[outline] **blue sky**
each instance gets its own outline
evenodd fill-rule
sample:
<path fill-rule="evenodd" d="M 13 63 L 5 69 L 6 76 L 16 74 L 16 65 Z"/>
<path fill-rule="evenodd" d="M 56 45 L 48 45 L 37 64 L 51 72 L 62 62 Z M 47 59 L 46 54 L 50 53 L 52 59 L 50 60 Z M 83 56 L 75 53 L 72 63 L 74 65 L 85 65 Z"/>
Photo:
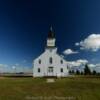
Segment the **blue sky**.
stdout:
<path fill-rule="evenodd" d="M 75 61 L 81 59 L 89 60 L 88 61 L 89 63 L 96 64 L 100 63 L 100 37 L 99 39 L 100 31 L 100 1 L 98 0 L 0 0 L 0 62 L 1 66 L 5 66 L 6 65 L 7 69 L 5 70 L 11 70 L 11 66 L 18 65 L 16 66 L 19 71 L 22 67 L 32 68 L 32 61 L 44 51 L 46 43 L 47 35 L 48 35 L 49 27 L 52 25 L 54 29 L 56 36 L 56 44 L 58 48 L 58 52 L 62 55 L 64 51 L 68 49 L 72 50 L 79 53 L 64 55 L 66 59 L 67 60 L 71 61 Z M 89 49 L 85 47 L 89 45 L 89 43 L 84 40 L 86 39 L 90 39 L 90 45 L 91 43 L 91 34 L 93 37 L 93 33 L 98 40 L 96 43 L 98 42 L 97 49 L 96 51 L 92 51 L 95 45 L 91 45 Z M 78 43 L 78 46 L 75 45 L 75 43 Z M 80 49 L 80 47 L 82 47 L 85 49 Z M 83 40 L 83 43 L 79 43 L 82 42 Z"/>

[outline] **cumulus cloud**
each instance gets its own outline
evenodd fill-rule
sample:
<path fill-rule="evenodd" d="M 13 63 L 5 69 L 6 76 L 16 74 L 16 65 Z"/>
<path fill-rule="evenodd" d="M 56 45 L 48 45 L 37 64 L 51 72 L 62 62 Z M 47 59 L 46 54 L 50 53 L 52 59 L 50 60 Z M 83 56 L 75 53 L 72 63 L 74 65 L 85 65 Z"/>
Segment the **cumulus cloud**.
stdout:
<path fill-rule="evenodd" d="M 79 53 L 76 51 L 70 50 L 72 49 L 66 49 L 63 53 L 66 55 L 75 54 Z"/>
<path fill-rule="evenodd" d="M 100 63 L 99 63 L 95 65 L 97 66 L 95 67 L 100 67 Z"/>
<path fill-rule="evenodd" d="M 8 65 L 4 64 L 0 64 L 0 67 L 8 67 Z"/>
<path fill-rule="evenodd" d="M 81 44 L 79 43 L 75 43 L 76 46 L 79 46 Z"/>
<path fill-rule="evenodd" d="M 75 61 L 70 61 L 69 64 L 70 67 L 77 66 L 77 67 L 83 65 L 87 64 L 88 62 L 88 60 L 84 59 L 80 59 Z"/>
<path fill-rule="evenodd" d="M 78 60 L 70 62 L 68 63 L 71 64 L 73 66 L 78 66 L 76 67 L 87 64 L 89 62 L 87 60 L 83 59 L 84 60 L 81 59 L 79 60 Z M 88 65 L 91 69 L 92 68 L 100 67 L 100 63 L 96 64 L 89 63 Z"/>
<path fill-rule="evenodd" d="M 17 64 L 16 62 L 15 66 L 19 66 L 18 62 Z"/>
<path fill-rule="evenodd" d="M 100 51 L 100 34 L 92 34 L 90 35 L 85 39 L 79 42 L 80 43 L 75 43 L 76 46 L 80 46 L 80 49 L 90 50 L 94 52 L 98 51 L 99 49 Z"/>
<path fill-rule="evenodd" d="M 88 64 L 89 67 L 92 68 L 96 67 L 96 65 L 94 64 Z"/>

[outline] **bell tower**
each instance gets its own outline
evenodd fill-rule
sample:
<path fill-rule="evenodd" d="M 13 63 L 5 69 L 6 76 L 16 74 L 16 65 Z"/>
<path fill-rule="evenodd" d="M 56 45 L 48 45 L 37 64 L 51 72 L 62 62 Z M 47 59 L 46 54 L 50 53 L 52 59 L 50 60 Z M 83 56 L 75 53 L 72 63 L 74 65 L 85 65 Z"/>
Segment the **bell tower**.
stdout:
<path fill-rule="evenodd" d="M 54 48 L 55 46 L 56 39 L 55 38 L 55 34 L 54 34 L 52 26 L 51 26 L 48 34 L 47 43 L 47 47 L 50 48 Z"/>

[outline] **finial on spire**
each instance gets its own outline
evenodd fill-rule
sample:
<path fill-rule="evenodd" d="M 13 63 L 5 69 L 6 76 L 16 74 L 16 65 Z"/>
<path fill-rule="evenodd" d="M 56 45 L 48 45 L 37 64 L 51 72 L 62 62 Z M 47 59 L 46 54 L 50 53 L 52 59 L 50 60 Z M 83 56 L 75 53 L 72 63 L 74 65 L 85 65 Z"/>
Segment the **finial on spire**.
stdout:
<path fill-rule="evenodd" d="M 51 24 L 50 30 L 52 33 L 53 30 L 52 26 Z"/>
<path fill-rule="evenodd" d="M 55 38 L 55 34 L 54 34 L 52 26 L 51 26 L 48 34 L 48 38 L 51 38 L 49 39 L 54 38 Z"/>

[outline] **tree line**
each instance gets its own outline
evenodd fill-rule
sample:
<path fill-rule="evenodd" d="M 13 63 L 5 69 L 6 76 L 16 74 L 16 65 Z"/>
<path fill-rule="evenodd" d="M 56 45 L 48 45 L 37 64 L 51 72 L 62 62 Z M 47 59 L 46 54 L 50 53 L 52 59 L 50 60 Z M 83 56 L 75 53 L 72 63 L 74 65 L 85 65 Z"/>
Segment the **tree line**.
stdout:
<path fill-rule="evenodd" d="M 73 74 L 72 75 L 74 74 L 79 75 L 100 75 L 100 73 L 97 73 L 95 70 L 91 71 L 88 65 L 89 64 L 86 64 L 84 70 L 84 71 L 75 70 L 77 71 L 72 70 L 69 70 L 69 74 Z"/>

